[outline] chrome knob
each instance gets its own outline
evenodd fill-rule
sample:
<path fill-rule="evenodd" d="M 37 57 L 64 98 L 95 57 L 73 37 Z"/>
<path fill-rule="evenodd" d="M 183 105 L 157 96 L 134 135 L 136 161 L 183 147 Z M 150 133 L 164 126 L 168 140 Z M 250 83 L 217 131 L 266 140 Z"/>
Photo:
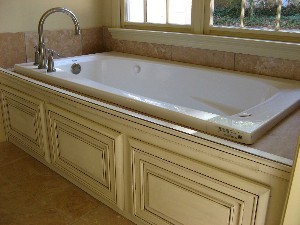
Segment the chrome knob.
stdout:
<path fill-rule="evenodd" d="M 74 74 L 79 74 L 81 72 L 81 68 L 80 64 L 76 63 L 73 63 L 71 67 L 71 72 Z"/>

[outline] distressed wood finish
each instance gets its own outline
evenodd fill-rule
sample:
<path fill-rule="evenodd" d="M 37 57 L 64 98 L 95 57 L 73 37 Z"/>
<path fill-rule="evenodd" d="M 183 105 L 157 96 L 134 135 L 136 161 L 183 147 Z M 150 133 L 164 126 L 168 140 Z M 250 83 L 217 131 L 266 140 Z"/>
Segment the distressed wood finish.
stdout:
<path fill-rule="evenodd" d="M 270 195 L 270 187 L 265 186 L 226 172 L 217 169 L 201 163 L 196 163 L 189 159 L 171 155 L 163 149 L 132 139 L 129 140 L 131 149 L 133 168 L 133 175 L 132 180 L 134 188 L 134 213 L 137 217 L 155 224 L 185 224 L 236 225 L 241 224 L 245 225 L 258 224 L 264 224 Z M 190 167 L 194 164 L 194 168 Z"/>
<path fill-rule="evenodd" d="M 2 87 L 2 100 L 3 114 L 6 133 L 8 140 L 18 145 L 20 144 L 24 145 L 29 153 L 33 154 L 39 158 L 49 160 L 47 141 L 46 128 L 45 123 L 43 102 L 38 99 L 12 89 L 6 87 Z"/>
<path fill-rule="evenodd" d="M 293 168 L 292 177 L 290 181 L 289 190 L 289 194 L 286 202 L 285 209 L 285 213 L 282 219 L 282 224 L 280 225 L 284 225 L 299 224 L 300 220 L 299 207 L 300 209 L 300 200 L 299 202 L 300 196 L 300 191 L 299 193 L 300 187 L 300 140 L 299 138 L 298 145 L 298 146 L 295 159 Z"/>
<path fill-rule="evenodd" d="M 116 181 L 116 166 L 115 139 L 121 134 L 110 129 L 104 127 L 99 124 L 94 123 L 78 115 L 61 109 L 52 105 L 47 105 L 47 110 L 49 129 L 49 134 L 52 164 L 65 173 L 77 180 L 97 194 L 117 204 Z M 124 203 L 120 202 L 118 203 L 122 205 Z"/>

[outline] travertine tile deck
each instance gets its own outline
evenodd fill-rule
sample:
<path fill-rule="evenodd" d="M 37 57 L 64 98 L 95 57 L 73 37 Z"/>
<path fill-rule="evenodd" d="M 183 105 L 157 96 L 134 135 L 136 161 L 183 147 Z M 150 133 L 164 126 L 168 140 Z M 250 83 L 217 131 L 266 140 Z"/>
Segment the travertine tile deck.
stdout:
<path fill-rule="evenodd" d="M 12 144 L 7 142 L 4 142 L 0 144 L 0 225 L 63 225 L 65 224 L 76 225 L 133 225 L 133 223 L 89 195 L 29 155 Z"/>

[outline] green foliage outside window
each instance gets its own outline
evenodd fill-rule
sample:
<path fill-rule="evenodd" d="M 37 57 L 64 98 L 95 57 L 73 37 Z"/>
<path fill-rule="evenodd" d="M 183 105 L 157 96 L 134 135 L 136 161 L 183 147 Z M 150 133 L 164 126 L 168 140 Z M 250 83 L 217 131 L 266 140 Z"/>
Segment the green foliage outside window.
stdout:
<path fill-rule="evenodd" d="M 278 4 L 276 0 L 249 0 L 246 2 L 244 22 L 245 27 L 260 28 L 264 28 L 271 29 L 275 27 Z M 214 17 L 214 25 L 221 26 L 233 26 L 240 27 L 241 5 L 241 0 L 215 0 Z M 300 30 L 300 0 L 283 0 L 282 3 L 280 25 L 280 29 L 291 30 Z"/>

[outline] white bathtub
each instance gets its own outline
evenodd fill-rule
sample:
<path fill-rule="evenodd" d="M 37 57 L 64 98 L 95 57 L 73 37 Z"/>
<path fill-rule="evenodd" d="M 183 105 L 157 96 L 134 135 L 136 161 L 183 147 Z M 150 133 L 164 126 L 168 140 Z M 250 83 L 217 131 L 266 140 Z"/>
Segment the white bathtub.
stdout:
<path fill-rule="evenodd" d="M 273 126 L 292 111 L 300 106 L 300 82 L 280 79 L 252 76 L 246 74 L 223 70 L 171 62 L 112 52 L 99 54 L 76 57 L 55 60 L 56 72 L 50 73 L 37 69 L 30 63 L 15 65 L 15 71 L 57 85 L 83 93 L 127 108 L 186 127 L 242 143 L 251 144 Z M 82 68 L 81 74 L 75 75 L 70 72 L 70 67 L 74 62 L 79 63 Z"/>

